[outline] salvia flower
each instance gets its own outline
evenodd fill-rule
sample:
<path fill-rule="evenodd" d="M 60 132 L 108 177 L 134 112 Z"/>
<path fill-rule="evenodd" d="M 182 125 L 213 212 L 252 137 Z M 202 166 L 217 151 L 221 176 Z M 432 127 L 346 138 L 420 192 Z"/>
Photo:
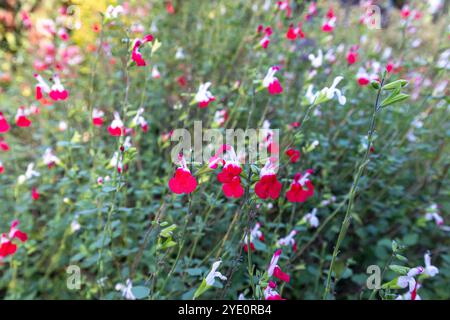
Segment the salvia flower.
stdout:
<path fill-rule="evenodd" d="M 0 112 L 0 133 L 5 133 L 9 131 L 10 127 L 7 121 L 2 112 Z"/>
<path fill-rule="evenodd" d="M 430 254 L 428 251 L 424 256 L 425 268 L 424 273 L 430 277 L 434 277 L 435 275 L 439 273 L 439 269 L 431 264 L 431 259 Z"/>
<path fill-rule="evenodd" d="M 0 160 L 0 174 L 3 174 L 4 172 L 4 167 L 2 162 Z"/>
<path fill-rule="evenodd" d="M 429 206 L 426 211 L 427 211 L 425 215 L 425 219 L 428 221 L 434 220 L 437 226 L 441 226 L 444 224 L 444 220 L 440 214 L 438 208 L 439 207 L 435 204 L 433 204 Z"/>
<path fill-rule="evenodd" d="M 301 39 L 305 38 L 305 34 L 303 32 L 301 28 L 302 24 L 300 22 L 297 27 L 293 27 L 295 26 L 292 24 L 290 25 L 288 30 L 286 34 L 286 38 L 292 41 L 293 41 L 298 38 L 302 38 Z"/>
<path fill-rule="evenodd" d="M 296 252 L 297 250 L 297 246 L 296 242 L 294 238 L 296 236 L 297 232 L 296 230 L 292 230 L 287 236 L 278 240 L 277 244 L 281 246 L 291 246 L 293 251 Z"/>
<path fill-rule="evenodd" d="M 228 114 L 227 110 L 223 109 L 221 110 L 217 110 L 214 115 L 214 123 L 218 125 L 219 127 L 223 126 L 228 119 Z"/>
<path fill-rule="evenodd" d="M 406 288 L 408 287 L 409 292 L 412 296 L 412 300 L 415 300 L 415 298 L 417 287 L 417 283 L 415 279 L 415 277 L 424 272 L 424 268 L 420 266 L 418 267 L 412 268 L 408 271 L 407 275 L 398 277 L 397 281 L 397 285 L 401 288 Z"/>
<path fill-rule="evenodd" d="M 211 85 L 211 82 L 207 82 L 205 83 L 200 85 L 200 86 L 194 98 L 194 102 L 197 103 L 200 108 L 204 108 L 206 107 L 212 102 L 216 99 L 209 90 L 208 90 Z"/>
<path fill-rule="evenodd" d="M 326 87 L 324 88 L 320 91 L 315 94 L 315 104 L 319 104 L 330 100 L 334 98 L 335 94 L 338 98 L 338 100 L 341 105 L 344 105 L 346 102 L 346 98 L 336 86 L 343 80 L 343 76 L 339 76 L 334 79 L 332 84 L 331 87 Z"/>
<path fill-rule="evenodd" d="M 319 225 L 319 220 L 316 215 L 317 214 L 317 210 L 315 207 L 311 212 L 306 214 L 304 217 L 304 221 L 309 224 L 309 226 L 313 228 L 317 228 Z"/>
<path fill-rule="evenodd" d="M 280 249 L 276 250 L 272 258 L 268 268 L 267 271 L 269 277 L 273 276 L 277 278 L 282 281 L 289 283 L 290 279 L 290 276 L 282 271 L 278 264 L 277 264 L 279 259 L 282 252 L 282 251 L 283 250 Z"/>
<path fill-rule="evenodd" d="M 176 170 L 175 174 L 169 181 L 168 185 L 171 191 L 177 194 L 187 194 L 191 193 L 195 190 L 197 186 L 197 182 L 195 178 L 191 173 L 187 166 L 186 161 L 183 155 L 179 154 L 178 158 L 180 165 Z"/>
<path fill-rule="evenodd" d="M 26 108 L 22 106 L 18 108 L 15 119 L 16 125 L 19 127 L 29 127 L 31 124 L 31 120 L 27 117 L 29 113 L 29 110 L 25 109 Z"/>
<path fill-rule="evenodd" d="M 219 272 L 217 270 L 222 262 L 223 261 L 217 261 L 213 263 L 211 270 L 208 274 L 205 279 L 208 286 L 213 286 L 215 281 L 215 278 L 218 278 L 222 280 L 227 280 L 227 277 L 223 275 Z"/>
<path fill-rule="evenodd" d="M 283 300 L 280 294 L 275 290 L 276 286 L 276 283 L 272 281 L 269 281 L 267 286 L 264 290 L 264 296 L 265 300 Z"/>
<path fill-rule="evenodd" d="M 233 147 L 228 145 L 224 145 L 218 151 L 213 158 L 216 163 L 221 160 L 224 164 L 221 172 L 217 176 L 218 181 L 222 184 L 222 190 L 226 197 L 233 198 L 238 198 L 242 197 L 244 193 L 244 189 L 241 184 L 240 176 L 242 169 L 239 162 Z M 223 152 L 226 155 L 222 156 Z"/>
<path fill-rule="evenodd" d="M 32 199 L 36 201 L 37 200 L 39 200 L 40 196 L 40 195 L 36 187 L 33 187 L 31 192 L 32 198 Z"/>
<path fill-rule="evenodd" d="M 276 158 L 272 157 L 268 159 L 265 165 L 261 170 L 260 175 L 260 179 L 255 185 L 255 192 L 258 197 L 262 199 L 270 198 L 274 200 L 278 198 L 282 187 L 282 185 L 278 180 L 276 174 L 276 170 L 278 167 Z"/>
<path fill-rule="evenodd" d="M 133 287 L 130 279 L 126 279 L 126 284 L 118 283 L 115 287 L 116 291 L 120 291 L 121 292 L 123 297 L 128 300 L 136 300 L 136 298 L 133 293 L 132 290 Z"/>
<path fill-rule="evenodd" d="M 157 65 L 153 66 L 151 73 L 153 79 L 158 79 L 162 76 L 161 75 L 159 71 L 157 66 L 155 66 Z"/>
<path fill-rule="evenodd" d="M 300 173 L 296 173 L 293 181 L 289 189 L 286 193 L 286 197 L 289 202 L 305 202 L 309 198 L 314 195 L 314 187 L 309 177 L 313 172 L 310 168 L 303 175 Z"/>
<path fill-rule="evenodd" d="M 311 61 L 311 65 L 316 69 L 322 66 L 323 60 L 323 51 L 320 49 L 319 48 L 317 56 L 313 55 L 312 53 L 308 55 L 308 59 Z"/>
<path fill-rule="evenodd" d="M 111 136 L 120 136 L 124 134 L 125 132 L 125 128 L 123 123 L 118 112 L 114 112 L 114 119 L 111 124 L 108 128 L 108 131 Z"/>
<path fill-rule="evenodd" d="M 278 79 L 274 76 L 276 72 L 280 70 L 281 69 L 277 66 L 274 66 L 270 67 L 265 77 L 264 78 L 262 83 L 263 87 L 267 88 L 269 93 L 272 95 L 274 95 L 280 94 L 284 91 Z"/>
<path fill-rule="evenodd" d="M 140 38 L 135 39 L 132 46 L 132 50 L 131 59 L 135 62 L 137 66 L 146 66 L 146 62 L 142 56 L 142 52 L 141 54 L 140 49 L 145 43 L 153 41 L 153 36 L 150 34 L 147 35 L 143 37 L 145 38 L 139 39 Z"/>
<path fill-rule="evenodd" d="M 253 241 L 255 239 L 259 239 L 260 241 L 264 241 L 264 236 L 261 230 L 260 231 L 261 225 L 259 222 L 257 222 L 250 232 L 250 239 L 249 239 L 247 235 L 245 236 L 244 241 L 244 251 L 247 252 L 248 252 L 248 240 L 250 240 L 250 244 L 250 248 L 253 252 L 255 249 L 255 247 Z"/>
<path fill-rule="evenodd" d="M 51 168 L 56 164 L 60 163 L 60 159 L 56 156 L 54 154 L 51 148 L 47 148 L 44 153 L 43 157 L 43 161 L 45 165 L 47 165 L 48 168 Z"/>
<path fill-rule="evenodd" d="M 18 227 L 19 223 L 19 220 L 14 220 L 12 223 L 8 234 L 4 233 L 1 235 L 0 242 L 0 262 L 4 258 L 15 253 L 17 249 L 17 245 L 13 243 L 13 240 L 16 239 L 23 243 L 27 241 L 28 237 L 26 233 L 21 231 Z"/>
<path fill-rule="evenodd" d="M 132 127 L 136 125 L 139 125 L 144 133 L 148 131 L 149 127 L 147 122 L 143 116 L 142 115 L 144 112 L 144 108 L 140 108 L 137 112 L 135 116 L 132 121 Z"/>
<path fill-rule="evenodd" d="M 105 15 L 106 19 L 115 19 L 117 18 L 124 13 L 124 9 L 121 5 L 115 6 L 109 5 L 106 10 Z"/>
<path fill-rule="evenodd" d="M 298 161 L 300 157 L 300 151 L 292 148 L 288 148 L 285 153 L 290 159 L 290 163 L 294 163 L 298 162 Z"/>
<path fill-rule="evenodd" d="M 92 122 L 94 126 L 100 127 L 103 125 L 104 121 L 103 116 L 104 118 L 104 112 L 101 110 L 94 108 L 92 114 Z"/>
<path fill-rule="evenodd" d="M 25 174 L 19 176 L 18 179 L 18 183 L 21 184 L 28 180 L 33 179 L 31 178 L 40 176 L 40 173 L 34 170 L 34 163 L 29 163 L 26 170 Z"/>

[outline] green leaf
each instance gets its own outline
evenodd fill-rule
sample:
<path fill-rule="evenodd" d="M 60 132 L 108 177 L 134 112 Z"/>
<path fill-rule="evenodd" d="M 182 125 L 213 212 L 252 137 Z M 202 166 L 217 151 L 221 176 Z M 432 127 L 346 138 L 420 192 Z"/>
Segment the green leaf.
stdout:
<path fill-rule="evenodd" d="M 399 79 L 383 86 L 383 90 L 390 90 L 399 89 L 406 86 L 408 83 L 408 81 L 407 80 Z"/>
<path fill-rule="evenodd" d="M 131 290 L 136 299 L 143 299 L 147 297 L 148 297 L 149 293 L 150 293 L 150 289 L 146 287 L 142 286 L 135 286 L 134 288 L 133 286 Z"/>
<path fill-rule="evenodd" d="M 401 93 L 394 96 L 392 95 L 387 98 L 382 102 L 380 106 L 383 107 L 385 107 L 401 101 L 405 100 L 409 98 L 409 96 L 410 95 Z"/>
<path fill-rule="evenodd" d="M 389 269 L 397 273 L 402 275 L 406 275 L 409 272 L 410 268 L 408 267 L 397 265 L 391 265 L 390 264 Z"/>

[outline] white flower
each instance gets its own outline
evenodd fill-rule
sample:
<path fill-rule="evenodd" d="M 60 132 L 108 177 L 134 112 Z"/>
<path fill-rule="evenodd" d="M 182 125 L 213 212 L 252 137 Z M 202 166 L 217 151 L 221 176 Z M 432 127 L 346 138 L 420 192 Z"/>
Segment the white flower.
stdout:
<path fill-rule="evenodd" d="M 336 87 L 343 78 L 342 76 L 339 76 L 335 78 L 330 88 L 326 87 L 324 89 L 323 88 L 321 92 L 326 95 L 328 99 L 331 99 L 336 95 L 340 104 L 343 105 L 346 103 L 346 98 L 341 92 L 338 88 L 337 90 Z"/>
<path fill-rule="evenodd" d="M 211 82 L 207 82 L 203 84 L 200 84 L 200 86 L 194 98 L 195 102 L 200 103 L 204 102 L 205 104 L 215 98 L 214 97 L 210 91 L 208 90 L 211 85 Z"/>
<path fill-rule="evenodd" d="M 294 238 L 297 233 L 297 231 L 295 230 L 293 230 L 285 237 L 277 241 L 278 245 L 282 246 L 286 246 L 290 245 L 291 246 L 295 246 L 296 243 Z"/>
<path fill-rule="evenodd" d="M 262 233 L 259 229 L 260 229 L 261 225 L 261 224 L 257 222 L 253 228 L 250 233 L 250 242 L 251 242 L 255 239 L 260 239 L 263 234 Z M 246 244 L 248 243 L 248 239 L 247 234 L 244 239 L 244 244 Z"/>
<path fill-rule="evenodd" d="M 429 276 L 432 277 L 439 273 L 439 269 L 431 264 L 431 258 L 429 252 L 427 252 L 424 256 L 425 265 L 425 269 L 424 273 Z"/>
<path fill-rule="evenodd" d="M 311 227 L 316 228 L 319 226 L 319 220 L 316 215 L 317 211 L 317 210 L 315 207 L 312 211 L 304 216 L 305 221 L 311 226 Z"/>
<path fill-rule="evenodd" d="M 279 67 L 277 66 L 273 66 L 269 68 L 267 73 L 263 80 L 262 85 L 267 88 L 268 87 L 274 82 L 279 80 L 274 76 L 277 71 L 279 71 Z"/>
<path fill-rule="evenodd" d="M 222 280 L 227 280 L 227 277 L 223 276 L 220 272 L 216 271 L 220 265 L 222 261 L 221 262 L 220 260 L 213 263 L 211 270 L 207 276 L 205 280 L 206 280 L 207 285 L 212 286 L 214 285 L 215 279 L 217 277 L 221 279 Z"/>
<path fill-rule="evenodd" d="M 124 13 L 124 9 L 121 5 L 115 6 L 109 5 L 107 8 L 105 15 L 106 18 L 109 19 L 115 19 L 120 15 Z"/>
<path fill-rule="evenodd" d="M 125 299 L 130 300 L 136 300 L 136 297 L 133 295 L 132 290 L 132 283 L 130 279 L 127 279 L 126 281 L 126 285 L 120 283 L 115 285 L 115 290 L 123 292 L 122 293 L 122 295 Z"/>
<path fill-rule="evenodd" d="M 52 150 L 51 148 L 47 148 L 44 153 L 43 158 L 43 162 L 48 166 L 50 166 L 56 163 L 59 163 L 60 161 L 58 157 L 54 155 Z"/>
<path fill-rule="evenodd" d="M 183 48 L 178 48 L 176 52 L 175 57 L 178 60 L 180 60 L 185 58 L 185 56 Z"/>
<path fill-rule="evenodd" d="M 416 281 L 414 277 L 424 272 L 424 268 L 422 267 L 417 267 L 415 268 L 411 268 L 408 272 L 406 276 L 402 276 L 398 277 L 397 281 L 397 285 L 402 288 L 404 288 L 408 287 L 409 291 L 410 292 L 411 292 L 415 289 L 416 285 Z"/>
<path fill-rule="evenodd" d="M 34 170 L 34 163 L 30 163 L 29 165 L 28 163 L 27 169 L 24 175 L 20 175 L 18 178 L 18 183 L 21 184 L 25 182 L 27 180 L 31 179 L 31 178 L 40 176 L 40 173 Z"/>
<path fill-rule="evenodd" d="M 428 221 L 434 220 L 436 224 L 436 225 L 441 226 L 443 225 L 444 221 L 438 210 L 438 208 L 436 204 L 433 204 L 429 206 L 426 211 L 427 211 L 425 215 L 425 219 Z"/>
<path fill-rule="evenodd" d="M 78 221 L 78 219 L 76 216 L 75 218 L 71 223 L 71 230 L 73 233 L 79 230 L 80 230 L 81 226 Z"/>
<path fill-rule="evenodd" d="M 312 54 L 309 54 L 308 57 L 309 61 L 310 60 L 312 65 L 314 68 L 318 68 L 322 65 L 323 61 L 323 53 L 321 49 L 318 50 L 318 55 L 316 56 Z"/>

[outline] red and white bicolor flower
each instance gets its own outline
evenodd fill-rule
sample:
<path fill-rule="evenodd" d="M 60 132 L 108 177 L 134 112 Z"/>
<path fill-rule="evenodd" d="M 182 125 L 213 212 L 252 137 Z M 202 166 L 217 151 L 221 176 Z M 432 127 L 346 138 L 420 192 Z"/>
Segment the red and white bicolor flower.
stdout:
<path fill-rule="evenodd" d="M 120 291 L 122 293 L 122 297 L 123 297 L 128 300 L 136 300 L 136 298 L 133 293 L 132 290 L 133 287 L 132 282 L 130 279 L 127 279 L 125 284 L 120 283 L 116 284 L 115 289 L 116 291 Z"/>
<path fill-rule="evenodd" d="M 40 196 L 40 194 L 36 187 L 33 187 L 31 193 L 32 199 L 35 200 L 39 200 Z"/>
<path fill-rule="evenodd" d="M 305 222 L 309 224 L 309 226 L 313 228 L 317 228 L 319 225 L 319 220 L 316 215 L 317 214 L 317 210 L 315 207 L 311 212 L 306 214 L 303 219 L 304 219 Z"/>
<path fill-rule="evenodd" d="M 287 236 L 278 240 L 277 244 L 281 246 L 291 246 L 293 251 L 296 252 L 297 250 L 297 246 L 296 242 L 294 238 L 297 234 L 297 232 L 296 230 L 292 230 Z"/>
<path fill-rule="evenodd" d="M 109 127 L 108 126 L 108 131 L 111 136 L 120 136 L 125 134 L 125 128 L 123 123 L 118 112 L 114 112 L 114 119 Z"/>
<path fill-rule="evenodd" d="M 303 31 L 302 30 L 302 24 L 300 23 L 298 23 L 297 27 L 294 27 L 294 24 L 291 24 L 286 34 L 286 38 L 292 41 L 293 41 L 298 38 L 302 39 L 305 38 L 305 35 Z"/>
<path fill-rule="evenodd" d="M 4 167 L 2 162 L 0 160 L 0 174 L 3 174 L 4 172 Z"/>
<path fill-rule="evenodd" d="M 322 25 L 322 31 L 325 32 L 331 32 L 334 30 L 336 23 L 337 18 L 335 16 L 333 8 L 329 8 L 328 12 Z"/>
<path fill-rule="evenodd" d="M 142 56 L 142 54 L 140 51 L 141 46 L 142 46 L 148 42 L 154 41 L 153 40 L 153 35 L 149 34 L 146 34 L 142 39 L 136 38 L 133 43 L 132 47 L 132 51 L 131 60 L 135 62 L 137 66 L 146 66 L 146 62 Z"/>
<path fill-rule="evenodd" d="M 221 172 L 217 175 L 217 179 L 222 185 L 222 190 L 226 197 L 233 198 L 238 198 L 242 197 L 244 193 L 244 189 L 241 184 L 240 175 L 242 171 L 239 161 L 233 147 L 229 145 L 223 145 L 210 160 L 210 168 L 215 168 L 221 161 L 224 165 Z"/>
<path fill-rule="evenodd" d="M 149 127 L 147 122 L 143 116 L 142 115 L 144 112 L 144 108 L 140 108 L 137 112 L 135 116 L 132 121 L 132 127 L 139 125 L 144 133 L 145 133 L 148 131 Z"/>
<path fill-rule="evenodd" d="M 318 51 L 318 55 L 316 56 L 312 54 L 312 53 L 308 55 L 308 59 L 311 61 L 311 65 L 316 69 L 322 66 L 323 60 L 323 52 L 320 48 Z"/>
<path fill-rule="evenodd" d="M 69 93 L 63 86 L 58 75 L 54 74 L 52 78 L 54 84 L 50 87 L 45 81 L 39 74 L 35 74 L 34 76 L 38 82 L 36 86 L 36 97 L 35 95 L 36 100 L 41 100 L 44 95 L 42 94 L 46 93 L 51 99 L 55 101 L 61 100 L 65 100 L 69 97 Z"/>
<path fill-rule="evenodd" d="M 5 133 L 9 131 L 10 127 L 6 119 L 1 111 L 0 112 L 0 133 Z"/>
<path fill-rule="evenodd" d="M 16 114 L 15 119 L 16 125 L 19 127 L 29 127 L 31 124 L 31 120 L 29 120 L 27 116 L 30 114 L 29 110 L 24 107 L 25 106 L 20 106 Z"/>
<path fill-rule="evenodd" d="M 55 164 L 59 164 L 60 163 L 60 159 L 56 156 L 54 154 L 51 148 L 47 148 L 44 153 L 43 157 L 43 161 L 45 165 L 47 165 L 48 168 L 52 168 Z"/>
<path fill-rule="evenodd" d="M 11 225 L 10 230 L 8 234 L 4 233 L 1 235 L 0 242 L 0 262 L 6 257 L 14 254 L 17 249 L 17 245 L 13 243 L 13 240 L 16 239 L 23 243 L 27 241 L 28 237 L 26 233 L 22 232 L 18 227 L 19 222 L 18 220 L 14 220 Z"/>
<path fill-rule="evenodd" d="M 289 18 L 291 17 L 292 13 L 292 9 L 290 5 L 289 4 L 289 0 L 284 0 L 286 1 L 278 1 L 276 4 L 278 10 L 281 11 L 286 11 L 286 17 Z"/>
<path fill-rule="evenodd" d="M 195 190 L 197 186 L 197 182 L 195 178 L 191 173 L 187 166 L 186 161 L 182 153 L 178 154 L 178 159 L 180 166 L 176 170 L 175 174 L 169 181 L 168 185 L 171 191 L 177 194 L 187 194 L 191 193 Z"/>
<path fill-rule="evenodd" d="M 213 263 L 211 270 L 208 274 L 205 279 L 208 286 L 213 286 L 215 281 L 215 278 L 218 278 L 224 281 L 225 280 L 227 280 L 227 277 L 223 275 L 219 272 L 217 270 L 222 262 L 220 260 Z"/>
<path fill-rule="evenodd" d="M 200 84 L 200 86 L 194 98 L 194 102 L 197 103 L 200 108 L 204 108 L 208 106 L 211 102 L 215 101 L 216 99 L 209 90 L 208 90 L 211 85 L 211 82 L 207 82 L 203 84 Z"/>
<path fill-rule="evenodd" d="M 411 300 L 416 300 L 417 290 L 417 283 L 415 279 L 415 277 L 423 273 L 425 270 L 423 267 L 419 266 L 418 267 L 412 268 L 408 271 L 407 275 L 398 277 L 397 281 L 397 285 L 401 288 L 407 288 L 408 286 L 408 290 L 411 295 Z"/>
<path fill-rule="evenodd" d="M 260 33 L 263 33 L 263 36 L 259 42 L 259 45 L 264 49 L 266 49 L 270 43 L 270 37 L 272 34 L 272 28 L 269 26 L 268 25 L 265 29 L 263 25 L 259 25 L 257 30 L 259 34 Z"/>
<path fill-rule="evenodd" d="M 270 198 L 274 200 L 278 198 L 282 187 L 282 185 L 278 180 L 276 174 L 278 167 L 278 159 L 274 157 L 270 157 L 267 161 L 265 165 L 260 172 L 260 179 L 255 185 L 254 189 L 256 194 L 259 198 L 264 199 Z"/>
<path fill-rule="evenodd" d="M 282 271 L 278 264 L 277 264 L 279 259 L 282 252 L 282 251 L 283 250 L 280 249 L 276 250 L 272 258 L 268 268 L 267 271 L 269 278 L 273 276 L 277 278 L 282 281 L 289 283 L 290 279 L 290 276 Z"/>
<path fill-rule="evenodd" d="M 261 230 L 260 231 L 261 225 L 259 222 L 257 222 L 250 232 L 250 239 L 249 239 L 247 235 L 245 236 L 244 241 L 244 251 L 247 252 L 248 252 L 248 240 L 250 240 L 250 244 L 250 248 L 253 252 L 255 249 L 255 247 L 253 241 L 255 239 L 259 239 L 260 241 L 264 241 L 264 236 Z"/>
<path fill-rule="evenodd" d="M 439 269 L 431 264 L 431 257 L 429 252 L 426 252 L 424 256 L 425 267 L 424 274 L 428 275 L 429 277 L 433 277 L 437 274 L 439 273 Z"/>
<path fill-rule="evenodd" d="M 279 293 L 275 290 L 276 286 L 276 283 L 272 281 L 269 281 L 267 286 L 264 290 L 264 296 L 265 300 L 284 300 Z"/>
<path fill-rule="evenodd" d="M 405 293 L 401 295 L 398 295 L 395 300 L 422 300 L 422 299 L 417 292 L 420 288 L 421 287 L 420 283 L 416 283 L 415 291 L 414 289 L 411 293 L 409 290 Z"/>
<path fill-rule="evenodd" d="M 226 109 L 221 109 L 223 110 L 217 110 L 214 115 L 214 123 L 218 125 L 219 127 L 223 126 L 228 119 L 228 113 Z"/>
<path fill-rule="evenodd" d="M 308 169 L 304 174 L 298 173 L 295 174 L 294 179 L 289 189 L 286 193 L 286 197 L 289 202 L 304 202 L 314 194 L 314 187 L 309 177 L 313 173 L 313 169 Z"/>
<path fill-rule="evenodd" d="M 272 95 L 274 95 L 280 94 L 284 91 L 278 79 L 274 76 L 276 72 L 280 70 L 281 69 L 277 66 L 274 66 L 270 67 L 265 77 L 264 78 L 262 83 L 263 87 L 267 88 L 269 93 Z"/>
<path fill-rule="evenodd" d="M 104 121 L 103 116 L 104 118 L 104 112 L 101 110 L 94 108 L 92 112 L 92 122 L 94 126 L 100 127 L 103 125 Z"/>

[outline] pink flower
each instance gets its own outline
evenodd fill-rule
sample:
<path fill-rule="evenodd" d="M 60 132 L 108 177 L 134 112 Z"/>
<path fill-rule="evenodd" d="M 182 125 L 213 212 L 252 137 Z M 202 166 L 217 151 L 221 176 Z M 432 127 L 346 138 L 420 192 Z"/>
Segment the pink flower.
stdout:
<path fill-rule="evenodd" d="M 153 41 L 153 37 L 150 33 L 142 38 L 144 39 L 138 39 L 140 38 L 135 39 L 133 44 L 131 60 L 135 62 L 137 66 L 146 66 L 146 62 L 143 58 L 141 52 L 139 51 L 141 46 L 143 46 L 145 43 Z"/>
<path fill-rule="evenodd" d="M 276 72 L 280 69 L 278 66 L 274 66 L 270 68 L 269 69 L 262 83 L 263 86 L 268 89 L 268 91 L 271 95 L 275 95 L 280 94 L 284 91 L 278 79 L 274 76 Z"/>
<path fill-rule="evenodd" d="M 170 179 L 168 184 L 171 191 L 177 194 L 183 194 L 183 193 L 187 194 L 191 193 L 195 190 L 197 186 L 197 182 L 190 172 L 185 161 L 184 157 L 181 153 L 179 156 L 180 167 L 178 167 L 176 171 L 174 176 Z"/>
<path fill-rule="evenodd" d="M 277 167 L 276 160 L 275 158 L 270 158 L 265 165 L 261 170 L 260 175 L 260 180 L 256 183 L 255 188 L 255 192 L 258 197 L 262 199 L 266 199 L 270 197 L 270 198 L 274 200 L 278 198 L 282 187 L 282 184 L 278 181 L 276 176 L 275 171 Z"/>
<path fill-rule="evenodd" d="M 32 194 L 32 199 L 34 200 L 38 200 L 40 197 L 40 195 L 37 189 L 38 188 L 33 187 L 32 189 L 31 196 Z"/>
<path fill-rule="evenodd" d="M 294 179 L 289 189 L 286 193 L 286 197 L 289 202 L 305 202 L 309 197 L 313 196 L 314 192 L 314 187 L 312 183 L 308 178 L 311 173 L 312 175 L 312 170 L 307 170 L 303 177 L 301 173 L 295 174 Z M 307 189 L 304 189 L 305 185 Z"/>

